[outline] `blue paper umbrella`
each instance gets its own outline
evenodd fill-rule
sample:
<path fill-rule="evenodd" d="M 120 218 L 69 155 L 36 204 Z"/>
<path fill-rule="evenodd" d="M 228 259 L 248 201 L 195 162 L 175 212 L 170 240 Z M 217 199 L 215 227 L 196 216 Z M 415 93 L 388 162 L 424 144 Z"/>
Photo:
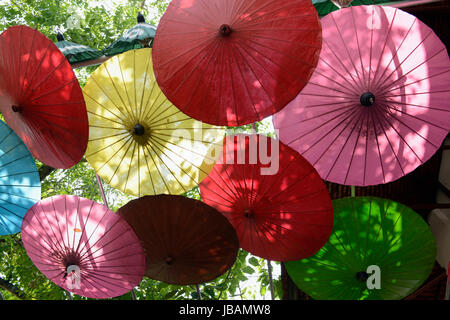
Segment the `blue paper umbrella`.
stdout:
<path fill-rule="evenodd" d="M 30 207 L 40 200 L 41 192 L 40 178 L 33 158 L 26 146 L 10 127 L 0 120 L 0 235 L 14 234 L 20 231 L 23 218 Z"/>

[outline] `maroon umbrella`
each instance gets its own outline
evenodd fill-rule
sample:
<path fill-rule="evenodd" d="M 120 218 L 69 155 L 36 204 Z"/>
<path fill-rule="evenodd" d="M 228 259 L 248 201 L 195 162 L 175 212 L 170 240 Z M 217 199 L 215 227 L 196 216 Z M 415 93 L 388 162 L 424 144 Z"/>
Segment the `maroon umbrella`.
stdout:
<path fill-rule="evenodd" d="M 150 278 L 168 283 L 182 285 L 189 285 L 203 283 L 214 279 L 221 275 L 234 264 L 239 247 L 239 243 L 235 231 L 229 222 L 216 210 L 200 201 L 181 196 L 159 195 L 157 196 L 146 196 L 130 202 L 118 210 L 118 214 L 124 218 L 133 228 L 143 244 L 147 259 L 146 275 Z"/>

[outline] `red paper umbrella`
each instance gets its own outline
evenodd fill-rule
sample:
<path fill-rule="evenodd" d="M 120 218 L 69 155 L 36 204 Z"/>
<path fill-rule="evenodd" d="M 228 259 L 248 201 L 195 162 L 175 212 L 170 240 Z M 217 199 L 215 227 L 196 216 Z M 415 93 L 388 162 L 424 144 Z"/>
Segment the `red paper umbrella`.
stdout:
<path fill-rule="evenodd" d="M 140 283 L 145 271 L 145 258 L 142 246 L 136 235 L 126 221 L 106 207 L 90 200 L 72 196 L 55 196 L 41 201 L 34 205 L 28 212 L 23 221 L 21 232 L 23 242 L 27 253 L 39 270 L 56 284 L 67 290 L 82 296 L 93 298 L 105 298 L 123 295 Z"/>
<path fill-rule="evenodd" d="M 225 218 L 214 209 L 200 201 L 181 196 L 160 195 L 156 196 L 146 196 L 130 202 L 118 210 L 118 214 L 122 216 L 133 228 L 143 244 L 147 259 L 146 275 L 150 278 L 172 284 L 187 285 L 203 283 L 214 279 L 222 274 L 233 265 L 236 259 L 239 245 L 235 230 Z"/>
<path fill-rule="evenodd" d="M 281 111 L 274 116 L 274 125 L 279 131 L 280 140 L 299 152 L 313 164 L 323 179 L 341 184 L 364 186 L 391 182 L 409 173 L 428 160 L 439 148 L 450 129 L 450 60 L 445 46 L 431 29 L 412 15 L 394 8 L 383 6 L 353 6 L 329 14 L 322 19 L 323 45 L 318 66 L 309 82 L 298 96 Z"/>
<path fill-rule="evenodd" d="M 310 0 L 283 0 L 282 4 L 277 0 L 260 0 L 256 1 L 240 0 L 174 0 L 170 4 L 158 27 L 153 46 L 153 57 L 156 79 L 161 89 L 171 102 L 187 115 L 207 123 L 217 125 L 239 126 L 260 120 L 280 110 L 299 93 L 310 77 L 316 65 L 321 47 L 321 30 L 317 13 Z"/>
<path fill-rule="evenodd" d="M 325 185 L 313 167 L 295 151 L 276 140 L 259 135 L 239 135 L 228 137 L 224 145 L 223 159 L 217 163 L 207 178 L 200 183 L 201 196 L 204 202 L 214 207 L 224 214 L 235 228 L 242 248 L 258 256 L 271 260 L 283 261 L 298 260 L 313 255 L 326 243 L 331 233 L 333 224 L 333 214 L 331 200 Z"/>
<path fill-rule="evenodd" d="M 88 121 L 86 108 L 81 89 L 68 61 L 52 41 L 39 32 L 26 26 L 14 26 L 3 32 L 0 36 L 0 110 L 9 126 L 20 136 L 34 157 L 54 168 L 69 168 L 78 162 L 86 150 L 88 139 Z"/>

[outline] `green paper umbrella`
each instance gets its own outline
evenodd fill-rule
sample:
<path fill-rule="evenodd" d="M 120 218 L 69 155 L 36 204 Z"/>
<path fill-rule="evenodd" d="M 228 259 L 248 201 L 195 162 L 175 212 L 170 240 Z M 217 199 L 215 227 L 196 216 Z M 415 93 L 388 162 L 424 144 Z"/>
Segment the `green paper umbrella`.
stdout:
<path fill-rule="evenodd" d="M 401 1 L 399 0 L 354 0 L 348 5 L 349 0 L 311 0 L 316 9 L 320 17 L 327 15 L 329 13 L 339 9 L 339 8 L 336 4 L 342 3 L 342 4 L 350 6 L 363 5 L 385 4 L 388 3 Z"/>
<path fill-rule="evenodd" d="M 404 298 L 416 290 L 427 278 L 433 268 L 436 254 L 436 248 L 435 241 L 429 227 L 422 218 L 408 207 L 390 200 L 372 197 L 353 197 L 333 201 L 334 215 L 334 227 L 328 242 L 313 256 L 302 260 L 285 263 L 288 274 L 299 288 L 314 299 L 333 300 L 360 300 L 364 299 L 383 300 L 396 300 Z"/>
<path fill-rule="evenodd" d="M 56 45 L 67 59 L 71 65 L 80 62 L 89 60 L 93 60 L 102 56 L 103 55 L 101 51 L 94 49 L 90 47 L 65 40 L 63 35 L 58 32 Z"/>
<path fill-rule="evenodd" d="M 111 56 L 131 50 L 136 49 L 147 47 L 151 48 L 156 31 L 156 27 L 153 26 L 145 22 L 143 15 L 140 12 L 137 17 L 137 25 L 125 31 L 124 34 L 106 48 L 103 51 L 106 56 Z"/>

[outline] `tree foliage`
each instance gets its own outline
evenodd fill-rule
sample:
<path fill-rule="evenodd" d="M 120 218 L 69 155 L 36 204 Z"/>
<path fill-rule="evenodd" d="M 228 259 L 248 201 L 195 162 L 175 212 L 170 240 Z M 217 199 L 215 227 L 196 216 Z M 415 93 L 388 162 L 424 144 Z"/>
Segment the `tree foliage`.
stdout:
<path fill-rule="evenodd" d="M 0 2 L 0 32 L 14 25 L 23 24 L 37 29 L 52 40 L 56 42 L 56 32 L 62 32 L 67 40 L 86 45 L 100 50 L 108 46 L 127 29 L 135 25 L 138 12 L 143 13 L 148 22 L 156 26 L 170 1 L 166 0 L 91 1 L 83 0 L 10 0 Z M 68 294 L 45 277 L 34 265 L 26 253 L 19 234 L 0 237 L 0 299 L 68 299 Z M 233 299 L 256 298 L 258 293 L 264 296 L 269 287 L 267 269 L 265 261 L 240 250 L 235 264 L 227 273 L 208 283 L 200 285 L 201 299 Z M 103 203 L 94 171 L 85 160 L 67 170 L 55 170 L 44 165 L 36 160 L 42 182 L 42 198 L 58 195 L 71 194 L 94 200 Z M 135 290 L 137 299 L 198 299 L 195 286 L 175 286 L 145 278 Z M 108 203 L 112 210 L 116 210 L 132 198 L 104 184 L 105 191 Z M 82 87 L 89 75 L 97 67 L 88 67 L 75 71 Z M 255 128 L 270 135 L 272 131 L 268 122 L 256 124 Z M 252 132 L 251 124 L 237 128 L 230 128 L 230 133 L 243 132 Z M 250 279 L 254 279 L 259 287 L 259 292 L 252 291 L 245 283 Z M 184 194 L 188 197 L 200 199 L 198 187 Z M 274 280 L 277 296 L 281 297 L 281 284 L 279 280 Z M 131 299 L 131 293 L 115 299 Z M 74 300 L 86 298 L 74 296 Z"/>

